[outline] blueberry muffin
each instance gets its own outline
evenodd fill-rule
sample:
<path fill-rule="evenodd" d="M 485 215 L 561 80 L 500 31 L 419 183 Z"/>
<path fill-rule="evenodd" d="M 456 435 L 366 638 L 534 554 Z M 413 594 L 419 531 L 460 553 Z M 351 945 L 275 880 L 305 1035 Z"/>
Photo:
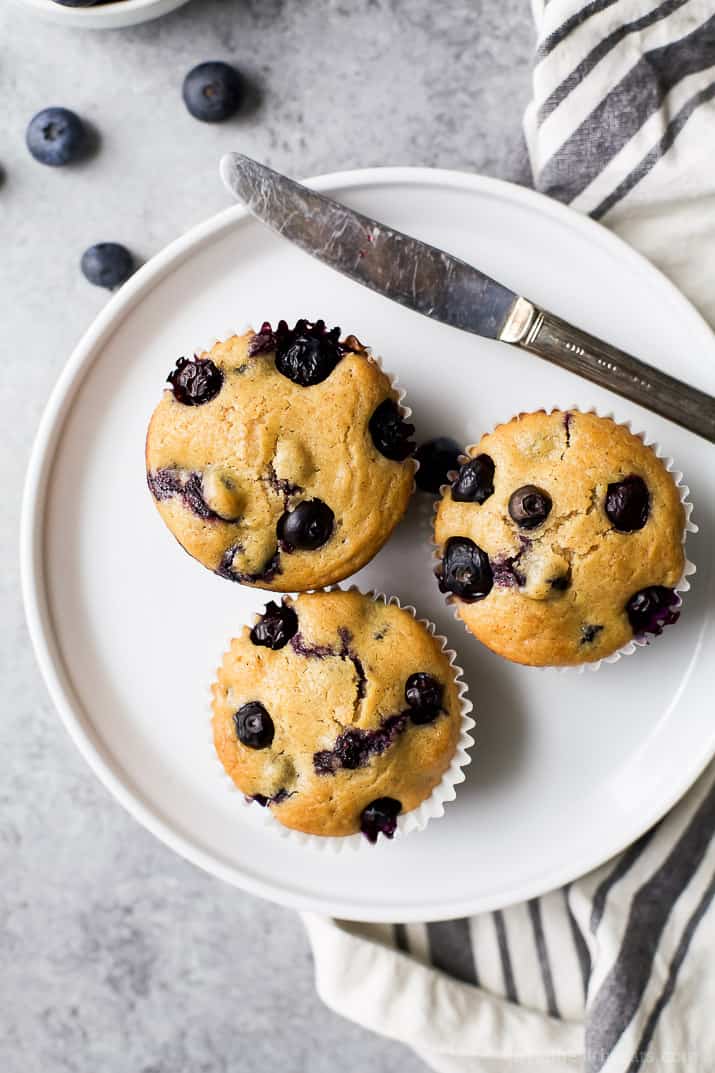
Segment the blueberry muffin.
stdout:
<path fill-rule="evenodd" d="M 168 378 L 169 386 L 151 418 L 146 443 L 147 480 L 161 517 L 184 548 L 213 572 L 233 581 L 279 591 L 297 591 L 329 585 L 359 570 L 376 554 L 404 513 L 413 487 L 412 427 L 403 420 L 391 382 L 353 335 L 340 342 L 340 329 L 301 320 L 291 329 L 282 320 L 274 332 L 266 322 L 260 332 L 234 336 L 189 360 L 181 358 Z"/>
<path fill-rule="evenodd" d="M 512 661 L 532 665 L 573 665 L 602 660 L 635 638 L 661 633 L 663 626 L 677 620 L 680 599 L 674 589 L 684 570 L 684 509 L 674 480 L 654 452 L 622 425 L 590 413 L 539 412 L 521 415 L 480 439 L 440 502 L 434 526 L 440 561 L 437 571 L 441 590 L 451 594 L 458 614 L 470 631 L 490 649 Z"/>
<path fill-rule="evenodd" d="M 313 835 L 346 836 L 361 831 L 373 843 L 380 832 L 391 839 L 399 817 L 429 797 L 451 763 L 460 735 L 461 703 L 453 669 L 438 640 L 406 610 L 354 591 L 332 591 L 285 598 L 280 605 L 270 602 L 251 630 L 247 626 L 231 643 L 212 687 L 213 733 L 217 754 L 228 775 L 248 799 L 271 809 L 274 816 L 287 827 Z"/>

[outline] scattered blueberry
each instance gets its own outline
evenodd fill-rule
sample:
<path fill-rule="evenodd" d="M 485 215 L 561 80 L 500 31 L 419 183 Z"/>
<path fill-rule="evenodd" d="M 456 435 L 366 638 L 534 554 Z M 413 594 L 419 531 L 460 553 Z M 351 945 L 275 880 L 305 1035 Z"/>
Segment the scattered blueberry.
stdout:
<path fill-rule="evenodd" d="M 571 570 L 569 567 L 565 574 L 548 579 L 552 589 L 558 591 L 565 591 L 570 587 L 572 580 L 572 575 Z"/>
<path fill-rule="evenodd" d="M 267 605 L 263 615 L 250 632 L 250 639 L 254 645 L 266 647 L 273 650 L 278 650 L 285 646 L 298 630 L 298 618 L 293 608 L 283 603 L 279 605 L 271 600 Z"/>
<path fill-rule="evenodd" d="M 650 586 L 635 593 L 628 601 L 625 609 L 634 634 L 638 636 L 649 633 L 657 636 L 661 634 L 664 626 L 674 624 L 680 616 L 679 610 L 673 610 L 679 603 L 679 598 L 675 590 L 662 586 Z"/>
<path fill-rule="evenodd" d="M 433 722 L 439 713 L 442 705 L 443 693 L 443 685 L 429 673 L 419 672 L 408 677 L 405 687 L 405 698 L 411 710 L 410 716 L 414 724 L 420 725 Z"/>
<path fill-rule="evenodd" d="M 325 503 L 318 499 L 301 501 L 292 511 L 286 511 L 278 521 L 277 536 L 287 550 L 314 550 L 325 544 L 332 534 L 334 525 L 334 513 Z"/>
<path fill-rule="evenodd" d="M 383 797 L 373 801 L 362 811 L 360 829 L 370 843 L 375 844 L 380 833 L 389 839 L 393 838 L 397 825 L 397 818 L 403 807 L 398 800 L 388 797 Z"/>
<path fill-rule="evenodd" d="M 459 502 L 475 502 L 481 505 L 494 493 L 493 481 L 495 468 L 492 458 L 486 454 L 481 454 L 463 464 L 452 486 L 452 499 Z"/>
<path fill-rule="evenodd" d="M 70 110 L 59 107 L 50 107 L 39 112 L 31 119 L 26 132 L 26 145 L 32 156 L 41 163 L 51 166 L 63 166 L 80 158 L 86 146 L 86 129 L 80 117 Z"/>
<path fill-rule="evenodd" d="M 591 643 L 595 638 L 604 628 L 602 625 L 595 625 L 585 624 L 581 626 L 581 633 L 582 635 L 580 643 L 582 645 Z"/>
<path fill-rule="evenodd" d="M 385 718 L 377 729 L 369 730 L 355 727 L 348 728 L 338 736 L 332 749 L 317 751 L 313 756 L 314 771 L 321 775 L 332 775 L 342 768 L 353 769 L 365 766 L 373 756 L 380 756 L 394 743 L 407 727 L 409 712 L 404 712 Z"/>
<path fill-rule="evenodd" d="M 378 405 L 370 418 L 368 427 L 375 447 L 387 458 L 397 461 L 403 461 L 413 452 L 415 444 L 409 438 L 414 433 L 414 426 L 403 419 L 398 406 L 394 400 L 388 398 Z"/>
<path fill-rule="evenodd" d="M 609 519 L 617 530 L 623 532 L 633 532 L 643 528 L 648 518 L 650 505 L 650 498 L 647 486 L 642 478 L 636 475 L 632 475 L 619 482 L 613 483 L 608 485 L 605 503 L 605 511 Z"/>
<path fill-rule="evenodd" d="M 234 722 L 238 739 L 246 746 L 253 749 L 264 749 L 271 745 L 274 737 L 274 725 L 270 715 L 260 702 L 254 701 L 243 704 L 234 715 Z"/>
<path fill-rule="evenodd" d="M 185 77 L 182 89 L 183 100 L 190 114 L 195 118 L 210 123 L 223 121 L 233 115 L 239 108 L 242 97 L 242 82 L 238 71 L 233 67 L 221 61 L 208 61 L 195 66 Z"/>
<path fill-rule="evenodd" d="M 415 478 L 417 486 L 423 491 L 439 495 L 440 488 L 448 481 L 448 473 L 458 468 L 461 449 L 455 441 L 446 437 L 439 437 L 425 442 L 417 449 L 415 456 L 419 463 L 419 468 Z"/>
<path fill-rule="evenodd" d="M 89 247 L 83 254 L 81 260 L 81 269 L 86 279 L 92 284 L 109 289 L 114 289 L 120 286 L 132 275 L 135 270 L 134 260 L 130 252 L 121 244 L 110 242 L 102 242 Z"/>
<path fill-rule="evenodd" d="M 177 361 L 175 370 L 168 375 L 167 380 L 171 383 L 174 396 L 180 403 L 193 406 L 202 404 L 210 401 L 219 393 L 223 382 L 223 374 L 215 364 L 208 358 L 202 359 L 195 357 L 192 361 L 181 357 Z"/>
<path fill-rule="evenodd" d="M 488 595 L 493 585 L 493 576 L 488 555 L 470 539 L 463 537 L 451 537 L 447 542 L 439 576 L 439 586 L 441 591 L 451 593 L 469 602 L 481 599 Z"/>
<path fill-rule="evenodd" d="M 530 530 L 539 526 L 545 521 L 552 508 L 552 501 L 548 493 L 533 485 L 526 485 L 516 490 L 510 498 L 508 506 L 509 513 L 513 521 L 521 528 Z"/>
<path fill-rule="evenodd" d="M 289 329 L 285 321 L 280 321 L 274 337 L 276 369 L 299 386 L 312 386 L 326 380 L 343 356 L 344 350 L 339 341 L 340 331 L 339 327 L 328 330 L 323 320 L 312 323 L 305 319 L 299 319 L 293 329 Z M 265 339 L 263 324 L 260 335 Z"/>

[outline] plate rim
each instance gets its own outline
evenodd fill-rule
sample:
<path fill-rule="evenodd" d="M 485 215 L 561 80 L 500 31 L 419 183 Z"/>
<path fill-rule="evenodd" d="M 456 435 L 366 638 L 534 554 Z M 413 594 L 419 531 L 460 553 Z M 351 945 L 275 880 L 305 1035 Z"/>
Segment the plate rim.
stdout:
<path fill-rule="evenodd" d="M 120 29 L 158 18 L 186 4 L 189 0 L 122 0 L 121 4 L 99 3 L 89 8 L 64 7 L 55 3 L 51 0 L 13 0 L 14 4 L 28 13 L 43 20 L 68 27 L 91 29 Z"/>
<path fill-rule="evenodd" d="M 149 291 L 197 250 L 234 228 L 250 215 L 242 205 L 231 206 L 189 229 L 147 261 L 94 318 L 65 363 L 44 407 L 30 453 L 23 490 L 20 524 L 20 577 L 25 616 L 35 656 L 48 693 L 67 732 L 94 774 L 131 816 L 169 848 L 203 870 L 250 893 L 298 910 L 327 913 L 346 919 L 377 922 L 452 919 L 501 908 L 556 889 L 598 867 L 630 845 L 676 804 L 707 766 L 715 752 L 715 727 L 709 746 L 678 779 L 673 790 L 624 837 L 619 836 L 607 850 L 602 846 L 565 866 L 495 894 L 445 899 L 444 911 L 437 917 L 414 905 L 397 914 L 342 898 L 317 902 L 313 896 L 256 878 L 201 847 L 132 789 L 131 773 L 120 769 L 95 736 L 65 668 L 49 607 L 44 556 L 46 491 L 62 429 L 83 379 L 99 355 L 104 340 L 113 333 Z M 346 188 L 401 184 L 461 188 L 517 202 L 584 232 L 619 256 L 656 277 L 691 323 L 692 333 L 702 333 L 702 345 L 715 356 L 715 337 L 706 321 L 676 286 L 657 267 L 607 228 L 534 190 L 501 180 L 456 170 L 404 167 L 378 167 L 334 172 L 303 180 L 311 188 L 336 192 Z"/>

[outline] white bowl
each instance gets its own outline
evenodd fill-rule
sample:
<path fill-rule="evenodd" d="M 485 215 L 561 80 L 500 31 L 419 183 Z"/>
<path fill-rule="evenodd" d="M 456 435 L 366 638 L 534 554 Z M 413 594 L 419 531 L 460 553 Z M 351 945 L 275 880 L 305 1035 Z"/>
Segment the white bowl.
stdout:
<path fill-rule="evenodd" d="M 101 3 L 85 8 L 64 6 L 51 0 L 14 0 L 14 2 L 30 13 L 52 22 L 70 27 L 78 27 L 92 29 L 112 29 L 130 26 L 159 17 L 185 4 L 188 0 L 118 0 L 114 3 Z"/>

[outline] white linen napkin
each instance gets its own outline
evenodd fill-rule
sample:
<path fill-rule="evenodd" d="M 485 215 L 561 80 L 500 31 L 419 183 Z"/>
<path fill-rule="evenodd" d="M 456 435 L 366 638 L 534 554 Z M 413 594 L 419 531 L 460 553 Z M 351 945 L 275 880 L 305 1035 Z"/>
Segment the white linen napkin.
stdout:
<path fill-rule="evenodd" d="M 583 1069 L 590 1073 L 637 1073 L 641 1069 L 679 1073 L 712 1073 L 715 1057 L 715 763 L 670 815 L 619 857 L 562 890 L 504 910 L 457 921 L 404 925 L 350 924 L 309 915 L 304 918 L 313 947 L 318 993 L 331 1008 L 364 1026 L 409 1045 L 442 1073 L 503 1073 L 506 1069 L 539 1073 Z M 712 0 L 532 0 L 538 40 L 533 79 L 534 93 L 524 120 L 535 187 L 610 226 L 665 271 L 715 325 L 715 17 Z"/>

